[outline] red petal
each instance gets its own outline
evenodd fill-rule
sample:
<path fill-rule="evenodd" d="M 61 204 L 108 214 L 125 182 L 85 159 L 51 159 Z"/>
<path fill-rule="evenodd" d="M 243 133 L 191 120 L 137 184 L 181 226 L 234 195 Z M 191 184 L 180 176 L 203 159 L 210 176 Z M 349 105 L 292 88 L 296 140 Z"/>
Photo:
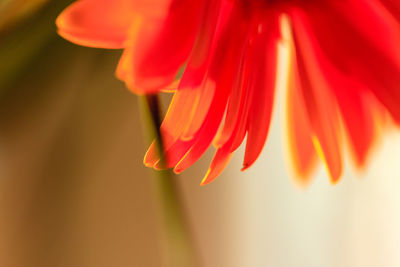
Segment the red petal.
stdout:
<path fill-rule="evenodd" d="M 251 107 L 247 125 L 247 139 L 245 155 L 243 165 L 243 170 L 247 169 L 253 164 L 260 154 L 264 146 L 268 133 L 270 124 L 276 80 L 277 71 L 277 43 L 279 36 L 279 23 L 277 14 L 268 14 L 265 20 L 257 25 L 257 32 L 254 37 L 254 52 L 251 59 L 250 80 L 251 99 L 250 106 Z"/>
<path fill-rule="evenodd" d="M 133 63 L 132 75 L 133 87 L 143 88 L 146 90 L 158 90 L 172 83 L 175 78 L 177 73 L 180 68 L 188 58 L 192 49 L 199 27 L 200 19 L 202 14 L 203 6 L 207 1 L 187 1 L 173 0 L 168 14 L 164 20 L 157 20 L 149 19 L 144 21 L 138 34 L 138 38 L 131 44 L 135 53 L 131 59 Z"/>
<path fill-rule="evenodd" d="M 242 143 L 245 136 L 250 106 L 250 92 L 248 84 L 249 68 L 250 68 L 249 51 L 253 49 L 246 39 L 246 47 L 238 71 L 232 91 L 230 96 L 224 125 L 219 135 L 215 137 L 214 144 L 217 148 L 215 155 L 205 176 L 200 185 L 204 185 L 209 183 L 216 179 L 222 172 L 229 161 L 234 150 Z"/>
<path fill-rule="evenodd" d="M 352 78 L 344 75 L 332 66 L 320 49 L 315 45 L 313 49 L 315 54 L 318 59 L 318 64 L 326 82 L 333 88 L 329 88 L 334 93 L 345 128 L 347 134 L 350 142 L 350 147 L 357 164 L 360 166 L 364 163 L 375 138 L 375 129 L 373 114 L 375 105 L 369 106 L 366 101 L 368 91 L 360 84 Z"/>
<path fill-rule="evenodd" d="M 213 41 L 221 11 L 221 0 L 215 0 L 211 1 L 206 1 L 204 9 L 204 14 L 201 20 L 200 30 L 197 34 L 197 38 L 195 42 L 194 47 L 185 70 L 181 79 L 180 88 L 186 89 L 191 88 L 196 88 L 200 86 L 203 82 L 208 68 L 212 53 L 211 54 Z"/>
<path fill-rule="evenodd" d="M 393 14 L 398 21 L 400 21 L 400 2 L 397 0 L 381 0 L 381 1 L 383 4 L 391 14 Z"/>
<path fill-rule="evenodd" d="M 349 79 L 347 79 L 347 84 L 345 81 L 341 81 L 344 77 L 336 76 L 335 80 L 338 86 L 335 91 L 335 92 L 346 131 L 350 142 L 353 155 L 358 166 L 362 166 L 365 162 L 366 158 L 375 138 L 375 128 L 373 116 L 374 108 L 375 106 L 366 101 L 366 97 L 363 93 L 360 86 L 354 83 L 350 83 Z"/>
<path fill-rule="evenodd" d="M 243 138 L 246 131 L 246 125 L 248 110 L 249 95 L 248 80 L 248 71 L 249 67 L 248 52 L 250 49 L 249 45 L 247 45 L 245 54 L 241 60 L 243 63 L 239 66 L 238 72 L 235 76 L 235 81 L 228 103 L 224 124 L 221 130 L 214 140 L 214 146 L 218 148 L 222 147 L 231 140 L 233 136 L 239 122 L 242 121 L 244 126 L 242 132 Z"/>
<path fill-rule="evenodd" d="M 399 87 L 400 67 L 400 52 L 398 48 L 400 43 L 400 34 L 398 24 L 391 16 L 385 16 L 386 11 L 374 1 L 362 0 L 353 0 L 351 1 L 326 1 L 314 6 L 307 11 L 307 18 L 311 32 L 320 46 L 322 51 L 335 66 L 341 72 L 348 77 L 352 77 L 373 93 L 388 110 L 396 121 L 400 123 L 400 92 Z"/>
<path fill-rule="evenodd" d="M 230 92 L 234 81 L 233 77 L 239 68 L 244 51 L 245 42 L 248 31 L 248 23 L 240 9 L 232 11 L 230 19 L 227 23 L 225 29 L 221 34 L 210 68 L 210 74 L 216 83 L 216 93 L 205 120 L 196 138 L 196 141 L 190 149 L 174 169 L 178 173 L 184 170 L 200 158 L 210 145 L 217 131 L 222 119 Z"/>

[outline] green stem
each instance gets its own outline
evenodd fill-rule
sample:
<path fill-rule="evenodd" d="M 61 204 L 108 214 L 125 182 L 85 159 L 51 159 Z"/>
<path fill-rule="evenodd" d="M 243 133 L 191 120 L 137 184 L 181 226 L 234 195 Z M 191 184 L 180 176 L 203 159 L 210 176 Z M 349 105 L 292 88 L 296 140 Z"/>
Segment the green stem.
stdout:
<path fill-rule="evenodd" d="M 171 170 L 164 170 L 155 172 L 154 182 L 155 190 L 158 196 L 159 205 L 162 215 L 165 236 L 165 243 L 164 247 L 167 261 L 167 266 L 174 267 L 195 267 L 199 266 L 192 236 L 190 233 L 183 207 L 179 188 L 176 182 L 176 178 Z M 161 113 L 158 95 L 147 95 L 143 97 L 143 109 L 147 115 L 146 118 L 151 132 L 156 141 L 161 164 L 165 165 L 165 156 L 163 153 L 163 146 L 160 129 L 161 121 Z"/>

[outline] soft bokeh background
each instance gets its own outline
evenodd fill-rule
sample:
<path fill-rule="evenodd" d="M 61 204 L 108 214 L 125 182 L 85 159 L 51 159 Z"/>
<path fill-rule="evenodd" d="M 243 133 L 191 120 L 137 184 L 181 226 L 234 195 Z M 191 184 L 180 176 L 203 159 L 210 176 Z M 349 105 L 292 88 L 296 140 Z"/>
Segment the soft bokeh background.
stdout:
<path fill-rule="evenodd" d="M 56 35 L 54 21 L 57 14 L 71 1 L 17 0 L 0 0 L 0 267 L 94 267 L 163 266 L 159 204 L 154 194 L 153 173 L 141 164 L 147 143 L 143 131 L 137 98 L 126 90 L 123 84 L 115 79 L 114 70 L 121 52 L 84 48 L 69 43 Z M 275 267 L 400 266 L 400 231 L 400 135 L 397 131 L 387 134 L 376 151 L 368 169 L 363 174 L 347 167 L 345 175 L 339 185 L 331 186 L 323 168 L 319 169 L 311 186 L 305 189 L 295 187 L 285 166 L 282 139 L 282 107 L 278 104 L 266 149 L 254 167 L 243 173 L 239 171 L 243 150 L 236 153 L 230 166 L 216 182 L 201 188 L 199 183 L 206 170 L 210 154 L 182 175 L 177 178 L 194 238 L 204 266 L 211 267 Z"/>

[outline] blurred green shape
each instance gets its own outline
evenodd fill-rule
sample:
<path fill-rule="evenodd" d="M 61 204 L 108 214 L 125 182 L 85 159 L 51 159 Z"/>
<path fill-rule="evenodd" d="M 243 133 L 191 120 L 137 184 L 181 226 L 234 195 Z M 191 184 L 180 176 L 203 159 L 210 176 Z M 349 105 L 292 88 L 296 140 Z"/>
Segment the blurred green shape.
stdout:
<path fill-rule="evenodd" d="M 153 181 L 154 189 L 158 202 L 162 221 L 164 238 L 164 252 L 166 259 L 166 266 L 171 267 L 197 267 L 202 265 L 198 253 L 193 234 L 191 230 L 185 207 L 179 186 L 177 183 L 177 178 L 171 170 L 163 170 L 161 171 L 153 171 L 154 177 Z M 161 166 L 165 166 L 164 145 L 162 141 L 161 127 L 162 115 L 160 100 L 158 95 L 146 95 L 141 97 L 139 102 L 143 116 L 142 124 L 147 126 L 147 135 L 150 139 L 155 141 L 160 160 Z"/>
<path fill-rule="evenodd" d="M 0 10 L 0 16 L 8 10 L 12 9 L 15 15 L 19 17 L 18 21 L 11 24 L 7 22 L 11 19 L 0 19 L 0 97 L 1 98 L 7 90 L 12 89 L 10 87 L 13 81 L 24 78 L 20 75 L 36 58 L 51 40 L 57 38 L 56 29 L 54 21 L 63 8 L 69 4 L 72 0 L 56 1 L 51 1 L 45 4 L 44 0 L 35 0 L 31 2 L 27 1 L 9 1 L 1 3 Z M 17 5 L 17 11 L 9 5 Z M 26 10 L 37 11 L 32 14 Z M 8 27 L 1 27 L 6 24 Z M 38 8 L 42 5 L 45 5 L 41 8 Z M 27 15 L 22 17 L 21 14 Z"/>
<path fill-rule="evenodd" d="M 3 0 L 0 3 L 0 30 L 1 30 L 9 26 L 23 18 L 32 14 L 39 10 L 39 9 L 50 0 Z"/>

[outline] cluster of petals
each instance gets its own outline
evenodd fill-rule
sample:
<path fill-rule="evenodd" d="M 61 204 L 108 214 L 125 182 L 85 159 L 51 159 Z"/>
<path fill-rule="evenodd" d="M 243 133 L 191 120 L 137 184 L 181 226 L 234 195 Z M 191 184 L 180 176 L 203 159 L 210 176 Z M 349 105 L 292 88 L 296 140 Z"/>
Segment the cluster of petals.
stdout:
<path fill-rule="evenodd" d="M 161 128 L 167 165 L 162 167 L 155 144 L 152 144 L 144 159 L 146 165 L 157 169 L 165 167 L 180 173 L 199 159 L 212 144 L 217 150 L 202 184 L 210 183 L 222 172 L 235 150 L 246 140 L 243 169 L 250 167 L 260 155 L 268 135 L 276 90 L 279 43 L 286 41 L 290 50 L 287 93 L 285 99 L 287 139 L 292 166 L 300 178 L 307 181 L 319 157 L 326 166 L 332 181 L 337 181 L 342 175 L 344 146 L 348 147 L 357 166 L 363 166 L 378 135 L 378 127 L 386 117 L 398 124 L 400 119 L 400 1 L 396 0 L 80 0 L 68 7 L 57 20 L 59 32 L 65 38 L 80 45 L 124 50 L 117 69 L 117 76 L 126 82 L 128 88 L 139 94 L 152 94 L 173 88 L 174 94 Z M 184 70 L 177 83 L 177 74 Z"/>

